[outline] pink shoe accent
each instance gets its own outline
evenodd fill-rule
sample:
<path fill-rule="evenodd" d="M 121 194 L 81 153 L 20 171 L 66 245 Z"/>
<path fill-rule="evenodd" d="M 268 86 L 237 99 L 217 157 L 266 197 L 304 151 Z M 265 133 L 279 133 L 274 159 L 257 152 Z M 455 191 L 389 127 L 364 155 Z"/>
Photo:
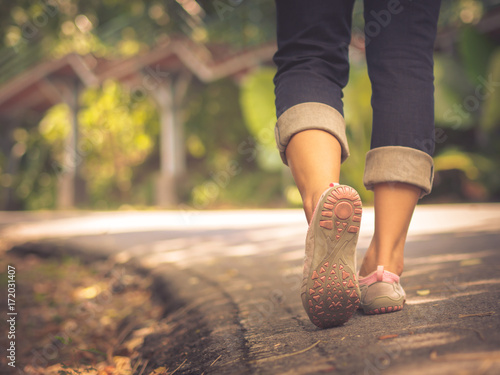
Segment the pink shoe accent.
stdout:
<path fill-rule="evenodd" d="M 383 265 L 379 265 L 377 268 L 377 272 L 376 270 L 377 276 L 377 281 L 379 282 L 383 280 L 384 267 Z"/>
<path fill-rule="evenodd" d="M 397 275 L 384 269 L 384 266 L 381 265 L 377 267 L 377 270 L 364 277 L 359 277 L 359 284 L 368 285 L 368 286 L 376 282 L 384 281 L 389 283 L 398 282 L 400 281 L 400 277 Z"/>
<path fill-rule="evenodd" d="M 333 222 L 330 220 L 323 220 L 319 222 L 319 225 L 324 228 L 329 230 L 333 229 Z"/>
<path fill-rule="evenodd" d="M 339 219 L 344 220 L 348 219 L 351 215 L 353 211 L 352 204 L 347 202 L 340 202 L 335 208 L 335 214 Z"/>

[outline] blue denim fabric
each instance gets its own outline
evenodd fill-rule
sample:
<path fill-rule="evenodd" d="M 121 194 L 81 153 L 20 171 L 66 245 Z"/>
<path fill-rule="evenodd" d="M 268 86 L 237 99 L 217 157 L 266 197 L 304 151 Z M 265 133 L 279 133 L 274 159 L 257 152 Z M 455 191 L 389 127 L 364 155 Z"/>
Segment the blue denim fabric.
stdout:
<path fill-rule="evenodd" d="M 369 75 L 372 85 L 373 125 L 371 147 L 398 146 L 410 147 L 432 155 L 434 151 L 433 45 L 435 40 L 440 0 L 364 0 L 366 55 Z M 313 102 L 328 104 L 343 115 L 342 90 L 347 83 L 349 74 L 348 47 L 351 37 L 351 23 L 354 0 L 276 0 L 277 14 L 277 32 L 278 50 L 273 59 L 278 68 L 275 78 L 276 110 L 278 118 L 288 109 L 300 103 Z"/>

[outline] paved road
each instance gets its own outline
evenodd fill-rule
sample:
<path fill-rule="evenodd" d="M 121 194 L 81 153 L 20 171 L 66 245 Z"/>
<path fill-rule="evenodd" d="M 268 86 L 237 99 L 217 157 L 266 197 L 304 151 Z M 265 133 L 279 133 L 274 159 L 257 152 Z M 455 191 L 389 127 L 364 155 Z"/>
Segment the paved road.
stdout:
<path fill-rule="evenodd" d="M 359 312 L 342 327 L 320 330 L 310 323 L 301 305 L 299 294 L 301 279 L 304 237 L 307 230 L 302 212 L 298 210 L 266 210 L 203 212 L 179 211 L 151 212 L 0 214 L 0 238 L 6 243 L 32 242 L 20 248 L 56 254 L 75 253 L 90 260 L 110 258 L 119 263 L 129 263 L 155 275 L 156 290 L 170 308 L 162 329 L 146 339 L 143 352 L 150 370 L 165 364 L 171 369 L 179 368 L 175 374 L 331 374 L 335 373 L 358 374 L 444 374 L 499 374 L 500 367 L 500 204 L 480 205 L 419 206 L 414 216 L 406 249 L 406 265 L 402 281 L 409 299 L 402 312 L 368 317 Z M 373 230 L 373 210 L 365 208 L 359 241 L 358 262 L 366 250 Z"/>

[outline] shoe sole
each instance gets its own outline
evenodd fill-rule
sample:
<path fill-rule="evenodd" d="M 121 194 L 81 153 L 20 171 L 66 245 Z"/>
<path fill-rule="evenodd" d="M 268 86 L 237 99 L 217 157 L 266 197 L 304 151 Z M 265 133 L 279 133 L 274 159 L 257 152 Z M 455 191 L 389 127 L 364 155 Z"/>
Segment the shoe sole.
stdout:
<path fill-rule="evenodd" d="M 310 230 L 314 230 L 314 251 L 312 257 L 310 270 L 306 280 L 306 288 L 302 295 L 303 305 L 312 323 L 321 328 L 328 328 L 343 324 L 352 316 L 357 309 L 360 302 L 360 293 L 355 271 L 355 249 L 359 233 L 362 210 L 362 205 L 359 195 L 353 188 L 343 185 L 337 185 L 329 190 L 321 198 L 312 219 Z"/>
<path fill-rule="evenodd" d="M 399 311 L 403 309 L 404 304 L 405 300 L 405 297 L 397 298 L 398 299 L 391 298 L 387 296 L 379 296 L 369 304 L 365 304 L 361 303 L 361 308 L 363 309 L 364 313 L 368 315 L 381 314 Z"/>
<path fill-rule="evenodd" d="M 372 309 L 369 308 L 365 309 L 363 308 L 365 314 L 368 315 L 372 315 L 381 314 L 399 311 L 403 309 L 403 304 L 399 305 L 389 306 Z"/>

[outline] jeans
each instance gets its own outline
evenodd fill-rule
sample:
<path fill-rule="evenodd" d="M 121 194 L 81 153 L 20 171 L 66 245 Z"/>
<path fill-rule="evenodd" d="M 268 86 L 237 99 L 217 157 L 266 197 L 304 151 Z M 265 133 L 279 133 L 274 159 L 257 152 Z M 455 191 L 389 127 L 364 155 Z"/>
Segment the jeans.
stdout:
<path fill-rule="evenodd" d="M 433 178 L 434 124 L 433 46 L 435 40 L 440 4 L 440 0 L 364 0 L 366 58 L 372 89 L 373 122 L 372 127 L 371 150 L 367 153 L 364 180 L 365 187 L 372 189 L 374 184 L 385 182 L 405 182 L 422 188 L 422 196 L 430 192 Z M 343 115 L 342 90 L 347 85 L 349 72 L 348 49 L 351 37 L 351 22 L 354 0 L 276 0 L 278 49 L 273 58 L 278 69 L 274 79 L 275 86 L 277 121 L 275 130 L 277 144 L 283 160 L 287 164 L 285 152 L 288 143 L 292 136 L 301 131 L 312 129 L 324 130 L 337 138 L 342 148 L 342 162 L 349 154 Z"/>

